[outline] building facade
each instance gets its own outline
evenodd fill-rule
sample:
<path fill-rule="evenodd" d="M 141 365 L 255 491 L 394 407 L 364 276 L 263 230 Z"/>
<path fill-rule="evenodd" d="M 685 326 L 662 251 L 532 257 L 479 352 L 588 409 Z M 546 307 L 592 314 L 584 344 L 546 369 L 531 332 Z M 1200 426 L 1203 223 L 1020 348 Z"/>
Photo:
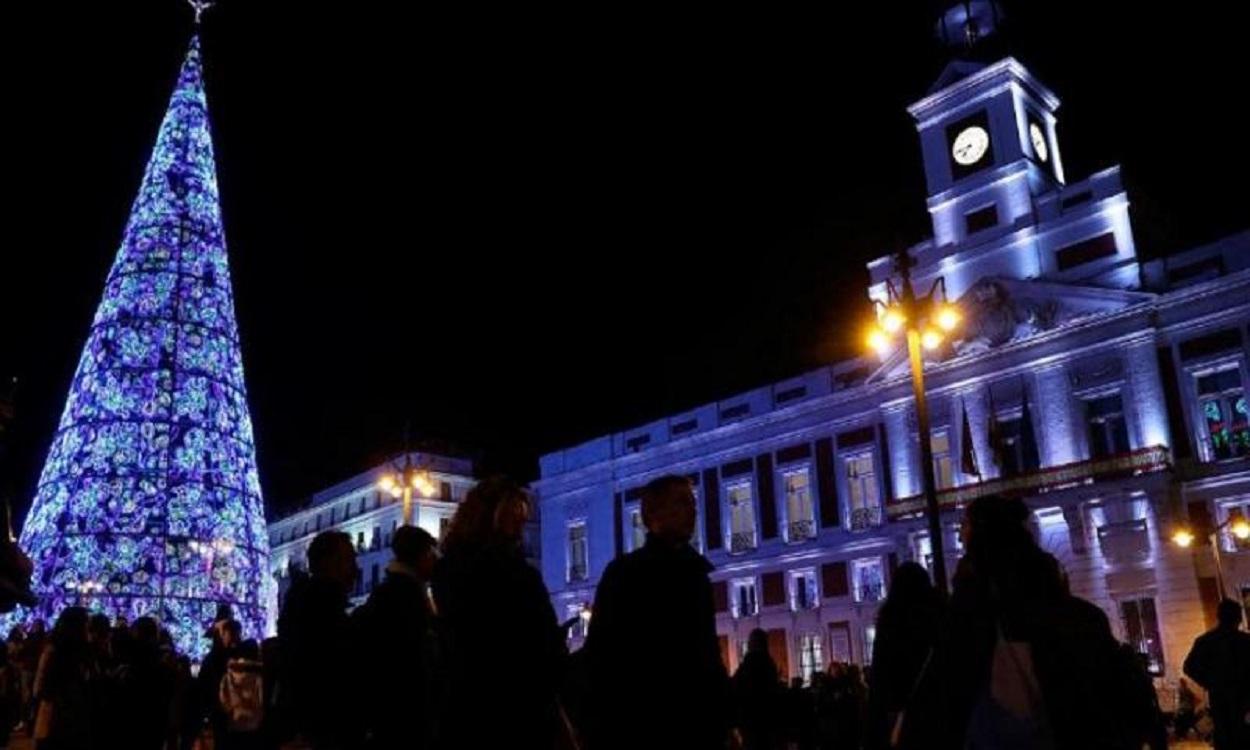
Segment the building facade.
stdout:
<path fill-rule="evenodd" d="M 402 454 L 395 460 L 370 469 L 315 494 L 306 506 L 268 524 L 271 572 L 277 582 L 279 601 L 283 600 L 294 571 L 307 569 L 307 549 L 313 538 L 322 531 L 335 530 L 346 533 L 355 543 L 360 574 L 352 601 L 359 605 L 384 577 L 386 565 L 391 559 L 391 537 L 402 522 L 402 501 L 380 488 L 379 483 L 384 476 L 395 472 L 394 466 L 404 463 Z M 413 523 L 441 540 L 459 502 L 476 482 L 471 461 L 426 453 L 409 453 L 413 466 L 428 473 L 434 491 L 427 496 L 413 493 Z"/>
<path fill-rule="evenodd" d="M 1118 167 L 1070 183 L 1063 168 L 1057 128 L 1059 99 L 1014 59 L 989 64 L 952 62 L 927 95 L 909 108 L 919 134 L 934 236 L 908 250 L 919 294 L 940 278 L 965 319 L 951 341 L 925 355 L 934 470 L 940 490 L 948 572 L 961 554 L 957 532 L 962 506 L 982 494 L 1013 494 L 1027 501 L 1039 542 L 1062 562 L 1075 593 L 1103 607 L 1120 637 L 1145 653 L 1162 686 L 1173 685 L 1192 640 L 1212 623 L 1218 592 L 1214 553 L 1202 532 L 1250 509 L 1250 433 L 1245 392 L 1250 378 L 1250 230 L 1152 263 L 1139 260 Z M 865 663 L 871 660 L 875 614 L 899 561 L 932 562 L 920 477 L 920 448 L 905 349 L 846 361 L 542 457 L 538 492 L 541 507 L 543 572 L 559 617 L 573 617 L 593 601 L 595 583 L 609 560 L 642 544 L 639 489 L 661 474 L 685 474 L 696 488 L 700 518 L 696 544 L 712 561 L 722 656 L 735 669 L 752 628 L 767 630 L 772 654 L 787 676 L 806 676 L 833 661 Z M 1250 546 L 1222 531 L 1217 537 L 1228 595 L 1250 594 Z M 871 261 L 869 297 L 884 301 L 893 258 Z M 1199 530 L 1199 542 L 1186 550 L 1169 542 L 1173 528 L 1186 521 Z"/>

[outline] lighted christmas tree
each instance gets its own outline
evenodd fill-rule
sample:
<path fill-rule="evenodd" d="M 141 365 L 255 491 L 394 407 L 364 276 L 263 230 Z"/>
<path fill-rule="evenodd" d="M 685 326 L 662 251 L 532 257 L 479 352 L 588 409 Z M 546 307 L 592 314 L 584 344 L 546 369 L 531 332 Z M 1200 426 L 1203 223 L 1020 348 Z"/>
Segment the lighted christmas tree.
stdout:
<path fill-rule="evenodd" d="M 172 631 L 181 652 L 199 655 L 208 645 L 202 634 L 220 602 L 230 604 L 248 636 L 261 636 L 269 606 L 268 545 L 229 274 L 197 36 L 191 42 L 76 372 L 20 541 L 35 563 L 33 590 L 42 599 L 33 614 L 50 619 L 71 603 L 131 619 L 151 614 Z"/>

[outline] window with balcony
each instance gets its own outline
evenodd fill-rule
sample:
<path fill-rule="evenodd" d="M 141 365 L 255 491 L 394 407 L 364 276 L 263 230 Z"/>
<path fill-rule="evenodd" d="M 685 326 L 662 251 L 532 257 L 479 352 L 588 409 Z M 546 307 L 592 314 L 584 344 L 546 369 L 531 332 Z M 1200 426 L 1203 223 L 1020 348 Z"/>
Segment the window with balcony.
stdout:
<path fill-rule="evenodd" d="M 1120 601 L 1120 612 L 1126 642 L 1146 657 L 1148 671 L 1154 676 L 1163 676 L 1165 669 L 1164 656 L 1154 598 L 1144 597 Z"/>
<path fill-rule="evenodd" d="M 805 633 L 800 635 L 798 645 L 800 674 L 806 684 L 810 683 L 812 675 L 824 669 L 822 639 L 820 633 Z"/>
<path fill-rule="evenodd" d="M 854 560 L 852 566 L 852 574 L 854 598 L 856 602 L 875 602 L 884 599 L 886 592 L 884 570 L 881 558 L 869 558 L 871 559 Z"/>
<path fill-rule="evenodd" d="M 752 485 L 748 482 L 735 485 L 727 488 L 727 496 L 730 518 L 730 528 L 729 551 L 733 553 L 741 553 L 755 548 L 757 541 Z"/>
<path fill-rule="evenodd" d="M 1241 380 L 1239 367 L 1230 368 L 1197 377 L 1196 382 L 1204 430 L 1203 434 L 1211 460 L 1221 460 L 1250 454 L 1250 412 Z"/>
<path fill-rule="evenodd" d="M 733 616 L 737 618 L 755 616 L 758 612 L 758 606 L 756 584 L 754 578 L 734 580 L 733 585 L 733 598 L 732 602 Z"/>
<path fill-rule="evenodd" d="M 949 434 L 945 429 L 931 433 L 931 448 L 935 485 L 938 490 L 954 487 L 953 472 L 953 467 Z"/>
<path fill-rule="evenodd" d="M 566 622 L 572 622 L 567 631 L 568 638 L 573 639 L 584 639 L 586 636 L 588 618 L 584 614 L 586 607 L 583 603 L 566 605 Z"/>
<path fill-rule="evenodd" d="M 790 581 L 790 589 L 791 605 L 794 612 L 818 608 L 820 600 L 817 585 L 816 573 L 814 569 L 791 572 Z"/>
<path fill-rule="evenodd" d="M 567 559 L 568 563 L 567 578 L 569 582 L 584 581 L 588 576 L 588 553 L 586 527 L 585 521 L 576 521 L 569 523 L 567 531 Z"/>
<path fill-rule="evenodd" d="M 1130 446 L 1121 395 L 1116 393 L 1086 400 L 1084 404 L 1090 452 L 1090 457 L 1094 459 L 1103 458 L 1130 451 Z"/>
<path fill-rule="evenodd" d="M 1222 532 L 1222 549 L 1229 552 L 1244 551 L 1250 551 L 1250 538 L 1243 539 L 1234 534 L 1233 527 L 1243 521 L 1250 521 L 1250 499 L 1244 499 L 1228 503 L 1219 503 L 1219 523 L 1224 525 Z"/>
<path fill-rule="evenodd" d="M 849 528 L 854 531 L 875 527 L 881 523 L 880 493 L 873 452 L 868 451 L 853 456 L 849 456 L 844 460 L 849 502 Z"/>
<path fill-rule="evenodd" d="M 815 537 L 816 529 L 809 470 L 805 468 L 784 473 L 783 484 L 787 513 L 787 540 L 792 543 L 798 543 Z"/>
<path fill-rule="evenodd" d="M 869 625 L 865 627 L 864 636 L 864 656 L 863 661 L 865 666 L 871 665 L 872 662 L 877 632 L 875 625 Z"/>

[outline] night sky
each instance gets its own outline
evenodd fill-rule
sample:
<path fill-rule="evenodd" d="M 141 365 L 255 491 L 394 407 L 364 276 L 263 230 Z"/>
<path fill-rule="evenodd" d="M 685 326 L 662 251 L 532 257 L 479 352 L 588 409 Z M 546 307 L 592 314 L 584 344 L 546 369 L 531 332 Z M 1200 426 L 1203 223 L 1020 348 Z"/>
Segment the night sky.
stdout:
<path fill-rule="evenodd" d="M 932 37 L 932 7 L 918 2 L 825 3 L 825 10 L 785 16 L 718 6 L 698 11 L 637 5 L 447 9 L 443 3 L 308 3 L 225 0 L 207 15 L 203 32 L 209 102 L 261 476 L 271 515 L 399 449 L 406 420 L 417 443 L 457 445 L 490 468 L 535 477 L 537 455 L 802 371 L 857 352 L 866 314 L 864 261 L 922 239 L 928 231 L 918 144 L 905 105 L 923 95 L 948 58 Z M 191 12 L 177 0 L 128 0 L 7 10 L 3 38 L 5 232 L 0 291 L 0 376 L 19 376 L 18 416 L 0 474 L 23 516 L 191 31 Z M 1069 179 L 1121 162 L 1143 254 L 1156 257 L 1250 225 L 1245 113 L 1247 18 L 1216 5 L 1064 2 L 1008 2 L 1013 53 L 1061 97 L 1059 139 Z"/>

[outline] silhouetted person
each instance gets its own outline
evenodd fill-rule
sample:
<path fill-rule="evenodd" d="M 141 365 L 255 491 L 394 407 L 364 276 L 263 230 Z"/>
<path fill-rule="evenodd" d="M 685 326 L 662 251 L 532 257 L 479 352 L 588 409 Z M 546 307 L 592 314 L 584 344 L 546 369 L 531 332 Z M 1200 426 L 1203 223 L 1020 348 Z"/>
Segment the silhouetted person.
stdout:
<path fill-rule="evenodd" d="M 263 679 L 259 645 L 253 639 L 242 642 L 234 649 L 219 687 L 218 700 L 224 716 L 224 730 L 220 736 L 219 750 L 258 750 L 261 746 L 262 736 L 261 731 L 264 714 Z"/>
<path fill-rule="evenodd" d="M 1133 696 L 1106 614 L 1097 606 L 1070 595 L 1057 561 L 1038 547 L 1027 525 L 1029 510 L 1019 499 L 989 496 L 977 499 L 967 508 L 963 530 L 966 552 L 956 569 L 948 626 L 934 654 L 933 666 L 922 679 L 920 693 L 904 717 L 902 746 L 932 748 L 1065 748 L 1140 749 L 1141 727 L 1132 724 L 1144 711 L 1129 704 Z"/>
<path fill-rule="evenodd" d="M 525 560 L 521 547 L 522 534 L 530 512 L 529 499 L 522 487 L 506 478 L 489 478 L 476 485 L 460 504 L 443 541 L 443 558 L 434 566 L 433 591 L 440 618 L 440 640 L 446 652 L 446 713 L 439 726 L 442 746 L 450 748 L 524 747 L 539 750 L 552 747 L 561 725 L 556 694 L 567 649 L 546 589 L 538 571 Z"/>
<path fill-rule="evenodd" d="M 903 562 L 893 573 L 887 598 L 878 611 L 869 682 L 867 747 L 872 750 L 889 747 L 896 723 L 915 693 L 922 671 L 930 659 L 945 617 L 945 605 L 940 595 L 933 586 L 927 570 L 916 562 Z"/>
<path fill-rule="evenodd" d="M 359 747 L 362 736 L 357 639 L 345 610 L 358 575 L 354 546 L 349 535 L 338 531 L 323 531 L 314 538 L 307 552 L 309 576 L 292 585 L 278 623 L 281 662 L 278 690 L 286 692 L 294 731 L 316 750 L 334 750 Z"/>
<path fill-rule="evenodd" d="M 87 636 L 88 614 L 86 609 L 76 606 L 65 608 L 56 621 L 50 643 L 41 656 L 35 680 L 34 692 L 37 708 L 33 736 L 36 750 L 83 750 L 90 747 L 92 738 L 91 708 L 88 690 L 91 661 Z"/>
<path fill-rule="evenodd" d="M 388 684 L 390 688 L 372 696 L 367 707 L 372 748 L 392 748 L 401 745 L 416 748 L 428 747 L 432 743 L 436 646 L 433 631 L 433 618 L 427 586 L 437 560 L 436 541 L 427 531 L 414 526 L 400 526 L 392 537 L 393 558 L 387 565 L 385 578 L 371 593 L 366 603 L 353 612 L 364 653 L 363 664 L 368 675 L 366 684 Z"/>
<path fill-rule="evenodd" d="M 174 683 L 174 675 L 168 671 L 161 657 L 159 645 L 159 629 L 153 617 L 138 617 L 131 627 L 132 636 L 130 652 L 125 663 L 119 665 L 116 683 L 119 694 L 120 735 L 125 738 L 123 746 L 137 750 L 160 750 L 164 744 Z"/>
<path fill-rule="evenodd" d="M 224 717 L 218 698 L 218 694 L 221 681 L 226 672 L 228 663 L 242 638 L 242 627 L 239 621 L 231 619 L 214 625 L 211 631 L 212 646 L 201 664 L 197 679 L 197 698 L 201 717 L 207 720 L 215 738 L 220 743 L 224 730 Z"/>
<path fill-rule="evenodd" d="M 731 681 L 735 723 L 741 735 L 744 750 L 770 750 L 779 746 L 783 738 L 784 701 L 786 697 L 782 690 L 777 666 L 769 652 L 766 631 L 756 628 L 749 634 L 746 653 Z"/>
<path fill-rule="evenodd" d="M 1243 750 L 1250 746 L 1250 726 L 1246 725 L 1250 717 L 1250 635 L 1240 630 L 1242 615 L 1241 607 L 1235 600 L 1223 599 L 1217 607 L 1218 623 L 1216 628 L 1198 637 L 1184 663 L 1184 673 L 1208 692 L 1208 705 L 1214 724 L 1214 750 Z"/>
<path fill-rule="evenodd" d="M 688 479 L 668 475 L 645 486 L 640 510 L 648 533 L 644 546 L 608 564 L 597 588 L 587 641 L 591 694 L 589 747 L 593 750 L 608 748 L 721 748 L 727 740 L 731 709 L 728 678 L 719 654 L 709 562 L 689 545 L 696 518 L 695 500 Z"/>

